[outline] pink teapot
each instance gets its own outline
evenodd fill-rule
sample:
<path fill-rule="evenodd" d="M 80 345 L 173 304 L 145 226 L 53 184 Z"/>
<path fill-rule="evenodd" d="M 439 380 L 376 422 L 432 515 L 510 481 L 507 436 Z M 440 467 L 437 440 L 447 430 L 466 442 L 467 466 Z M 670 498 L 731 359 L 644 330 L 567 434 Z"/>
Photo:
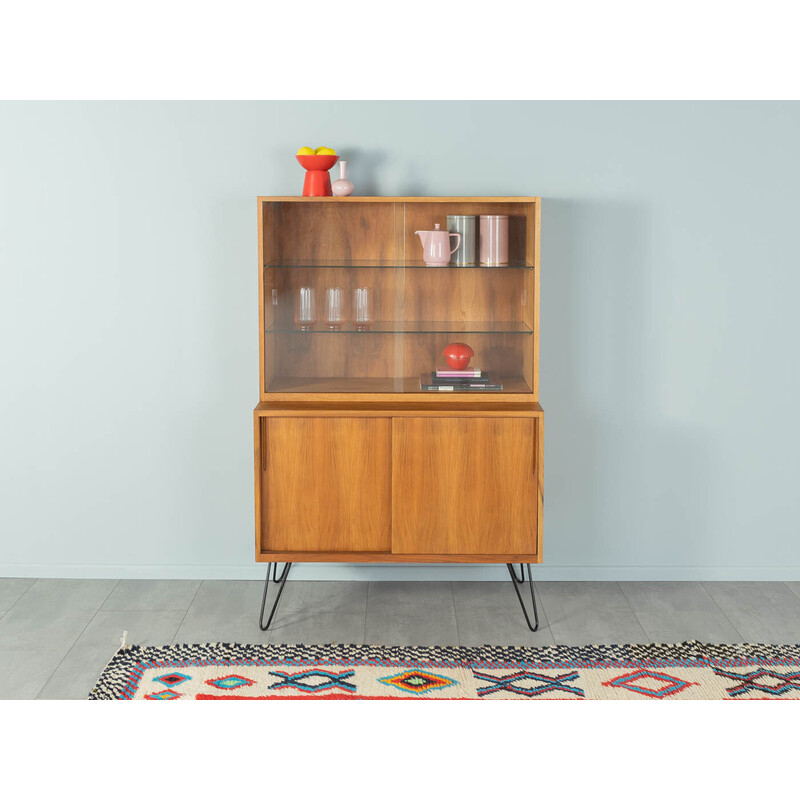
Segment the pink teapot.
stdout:
<path fill-rule="evenodd" d="M 461 235 L 455 232 L 451 233 L 440 230 L 440 224 L 436 222 L 434 231 L 415 231 L 421 240 L 423 249 L 423 258 L 427 266 L 447 266 L 450 260 L 450 256 L 461 244 Z M 449 241 L 452 236 L 456 236 L 456 245 L 451 250 Z"/>

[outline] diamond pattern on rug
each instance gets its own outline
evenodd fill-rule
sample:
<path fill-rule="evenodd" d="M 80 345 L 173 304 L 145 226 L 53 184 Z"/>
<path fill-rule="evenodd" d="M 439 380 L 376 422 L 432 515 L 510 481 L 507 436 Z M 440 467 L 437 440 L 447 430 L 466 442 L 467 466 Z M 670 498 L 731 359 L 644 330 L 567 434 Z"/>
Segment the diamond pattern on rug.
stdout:
<path fill-rule="evenodd" d="M 221 678 L 207 680 L 206 684 L 225 690 L 233 690 L 245 686 L 249 686 L 254 685 L 255 681 L 239 675 L 232 674 Z"/>
<path fill-rule="evenodd" d="M 684 690 L 689 686 L 698 685 L 664 673 L 646 669 L 642 669 L 620 675 L 609 681 L 604 681 L 602 685 L 608 687 L 621 688 L 634 692 L 656 698 L 661 698 L 676 694 Z"/>
<path fill-rule="evenodd" d="M 439 674 L 417 670 L 407 670 L 396 674 L 378 678 L 378 682 L 401 690 L 413 694 L 419 695 L 457 685 L 458 681 Z"/>
<path fill-rule="evenodd" d="M 748 672 L 739 672 L 715 667 L 714 672 L 717 676 L 731 680 L 735 685 L 726 687 L 727 694 L 732 697 L 765 695 L 776 697 L 792 692 L 800 694 L 800 671 L 784 673 L 774 669 L 761 668 Z"/>
<path fill-rule="evenodd" d="M 512 694 L 532 697 L 561 692 L 581 697 L 585 697 L 583 689 L 573 685 L 567 685 L 567 682 L 577 681 L 579 676 L 577 671 L 560 674 L 547 674 L 524 670 L 510 673 L 494 673 L 482 672 L 473 669 L 473 676 L 478 680 L 488 683 L 477 688 L 477 696 L 482 697 L 492 694 L 506 692 Z"/>
<path fill-rule="evenodd" d="M 150 700 L 173 700 L 178 698 L 182 696 L 181 694 L 168 689 L 160 692 L 151 694 L 145 695 L 145 699 Z"/>
<path fill-rule="evenodd" d="M 157 681 L 169 686 L 175 686 L 187 681 L 191 680 L 191 677 L 180 673 L 171 673 L 166 675 L 153 678 Z"/>
<path fill-rule="evenodd" d="M 281 680 L 268 687 L 272 690 L 290 688 L 309 693 L 324 692 L 335 688 L 350 692 L 356 693 L 356 686 L 345 679 L 354 677 L 355 671 L 351 670 L 340 672 L 333 672 L 320 669 L 311 669 L 298 672 L 269 671 L 271 676 L 279 677 Z"/>

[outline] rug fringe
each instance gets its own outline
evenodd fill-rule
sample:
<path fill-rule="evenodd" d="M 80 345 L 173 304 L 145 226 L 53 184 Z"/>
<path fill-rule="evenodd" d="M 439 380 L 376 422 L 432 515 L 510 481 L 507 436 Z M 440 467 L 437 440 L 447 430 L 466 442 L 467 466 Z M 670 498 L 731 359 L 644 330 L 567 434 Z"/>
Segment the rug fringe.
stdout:
<path fill-rule="evenodd" d="M 128 634 L 127 630 L 124 630 L 122 636 L 120 640 L 121 645 L 121 649 L 128 649 L 127 640 L 127 634 Z"/>

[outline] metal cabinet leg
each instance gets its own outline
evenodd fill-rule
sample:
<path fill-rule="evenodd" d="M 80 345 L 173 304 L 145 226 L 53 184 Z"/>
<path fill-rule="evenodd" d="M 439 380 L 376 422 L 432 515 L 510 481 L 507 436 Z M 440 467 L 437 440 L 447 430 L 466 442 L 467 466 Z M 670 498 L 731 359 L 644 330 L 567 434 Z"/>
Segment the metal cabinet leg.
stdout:
<path fill-rule="evenodd" d="M 525 617 L 526 622 L 530 630 L 534 632 L 538 630 L 539 625 L 533 580 L 532 582 L 531 568 L 530 564 L 520 564 L 520 576 L 518 579 L 512 564 L 508 562 L 507 566 L 516 593 Z M 519 588 L 524 582 L 524 568 L 527 568 L 527 579 L 530 586 L 530 590 L 532 602 L 532 606 L 535 624 L 531 624 L 530 618 L 521 593 Z"/>
<path fill-rule="evenodd" d="M 286 563 L 280 577 L 278 577 L 277 566 L 277 562 L 268 563 L 267 573 L 265 581 L 259 621 L 259 626 L 262 631 L 268 630 L 274 616 L 290 570 L 292 563 Z M 279 586 L 269 617 L 265 625 L 264 623 L 264 612 L 266 604 L 268 590 L 270 583 L 270 570 L 274 570 L 272 581 Z"/>

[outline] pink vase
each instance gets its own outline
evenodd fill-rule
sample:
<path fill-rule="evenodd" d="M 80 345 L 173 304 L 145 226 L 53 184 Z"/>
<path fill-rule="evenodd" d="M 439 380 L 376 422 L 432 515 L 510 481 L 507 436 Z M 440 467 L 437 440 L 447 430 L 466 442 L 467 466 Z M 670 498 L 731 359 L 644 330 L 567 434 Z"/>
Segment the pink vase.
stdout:
<path fill-rule="evenodd" d="M 340 161 L 340 178 L 332 183 L 332 191 L 334 196 L 349 196 L 353 191 L 353 185 L 351 181 L 347 180 L 346 175 L 346 161 Z"/>

